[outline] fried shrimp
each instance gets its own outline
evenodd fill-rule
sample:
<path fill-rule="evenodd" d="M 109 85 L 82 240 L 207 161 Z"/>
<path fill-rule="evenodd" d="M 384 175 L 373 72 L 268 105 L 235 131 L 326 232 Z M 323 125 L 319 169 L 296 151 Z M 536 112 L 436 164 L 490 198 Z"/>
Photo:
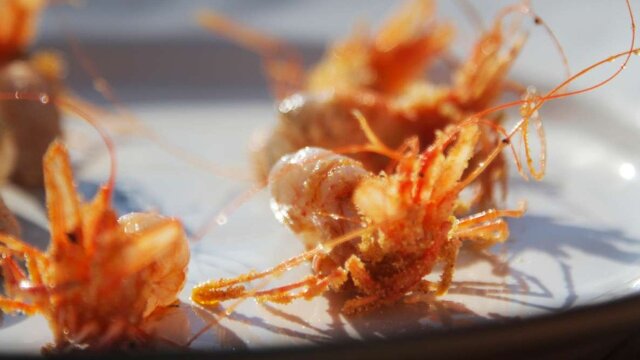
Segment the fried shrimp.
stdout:
<path fill-rule="evenodd" d="M 62 351 L 78 348 L 111 349 L 137 342 L 144 343 L 145 335 L 138 326 L 156 309 L 174 303 L 184 284 L 189 257 L 189 247 L 180 221 L 153 214 L 134 213 L 118 218 L 111 204 L 112 184 L 104 185 L 90 202 L 82 201 L 76 191 L 66 147 L 55 141 L 45 155 L 44 164 L 45 184 L 48 213 L 51 225 L 51 242 L 46 252 L 33 248 L 17 238 L 6 234 L 0 236 L 0 263 L 4 280 L 5 297 L 0 297 L 0 309 L 4 312 L 22 312 L 28 314 L 42 314 L 48 321 L 54 335 L 52 350 Z M 20 267 L 23 262 L 27 273 Z"/>
<path fill-rule="evenodd" d="M 331 149 L 339 149 L 364 142 L 364 138 L 350 112 L 355 109 L 363 113 L 374 131 L 388 146 L 397 147 L 408 137 L 417 135 L 423 145 L 432 144 L 437 131 L 462 121 L 472 114 L 493 106 L 506 90 L 507 74 L 525 41 L 524 32 L 519 30 L 509 33 L 504 24 L 506 16 L 514 12 L 525 12 L 527 6 L 523 3 L 522 8 L 508 8 L 499 13 L 491 26 L 481 34 L 467 59 L 453 69 L 449 83 L 438 84 L 424 75 L 434 61 L 442 59 L 454 36 L 453 25 L 434 19 L 435 5 L 432 0 L 414 0 L 407 2 L 373 37 L 363 31 L 358 31 L 350 37 L 329 47 L 321 61 L 305 74 L 297 70 L 289 50 L 275 41 L 233 26 L 216 14 L 203 14 L 201 21 L 205 26 L 263 54 L 266 64 L 275 62 L 280 53 L 281 62 L 288 62 L 289 76 L 284 76 L 281 71 L 275 73 L 266 66 L 268 76 L 276 89 L 288 89 L 288 92 L 277 91 L 279 121 L 273 130 L 256 148 L 254 159 L 258 179 L 266 179 L 270 169 L 282 156 L 307 146 Z M 480 209 L 492 207 L 497 199 L 495 188 L 498 184 L 506 194 L 506 164 L 500 155 L 477 181 L 477 195 L 473 202 Z M 349 154 L 371 171 L 389 170 L 389 160 L 377 154 L 367 153 Z M 493 133 L 482 129 L 471 162 L 481 159 L 495 140 Z M 495 116 L 492 120 L 499 124 L 500 116 Z M 299 74 L 297 81 L 290 80 L 295 74 Z"/>
<path fill-rule="evenodd" d="M 439 134 L 435 142 L 424 151 L 420 151 L 417 139 L 408 140 L 401 151 L 391 150 L 371 133 L 367 150 L 391 156 L 398 163 L 394 172 L 375 174 L 367 171 L 359 161 L 322 149 L 306 148 L 282 158 L 270 174 L 272 207 L 278 218 L 303 238 L 309 251 L 301 256 L 312 261 L 314 274 L 300 282 L 269 290 L 252 292 L 245 289 L 240 283 L 262 277 L 265 273 L 251 273 L 234 279 L 213 281 L 196 286 L 192 295 L 195 302 L 208 305 L 227 299 L 250 295 L 260 300 L 287 303 L 296 298 L 311 298 L 329 289 L 350 292 L 350 298 L 344 305 L 343 312 L 352 313 L 396 302 L 409 293 L 429 289 L 430 285 L 424 279 L 438 262 L 445 265 L 437 291 L 441 294 L 447 290 L 451 281 L 458 250 L 464 240 L 482 247 L 505 241 L 509 233 L 504 217 L 521 217 L 525 210 L 490 210 L 471 216 L 458 219 L 455 214 L 463 187 L 459 186 L 480 137 L 479 125 L 475 122 L 454 126 Z M 266 273 L 278 273 L 277 267 Z"/>
<path fill-rule="evenodd" d="M 311 299 L 329 290 L 348 294 L 342 312 L 353 313 L 393 304 L 414 293 L 433 292 L 439 295 L 446 293 L 451 283 L 460 246 L 464 241 L 479 247 L 486 247 L 508 240 L 509 228 L 505 219 L 524 215 L 525 207 L 510 210 L 488 209 L 475 214 L 459 217 L 457 209 L 462 205 L 461 192 L 486 172 L 506 147 L 510 147 L 519 173 L 526 178 L 525 165 L 533 179 L 541 180 L 545 174 L 546 144 L 539 111 L 546 102 L 592 91 L 608 83 L 622 72 L 632 55 L 640 51 L 635 47 L 635 21 L 630 3 L 626 1 L 631 24 L 631 42 L 628 50 L 605 58 L 571 76 L 543 95 L 529 90 L 523 99 L 480 111 L 436 133 L 436 139 L 424 150 L 420 150 L 418 137 L 409 138 L 397 149 L 388 146 L 378 138 L 361 113 L 354 113 L 367 143 L 351 147 L 350 151 L 369 152 L 388 157 L 395 166 L 392 172 L 370 173 L 362 163 L 328 150 L 307 148 L 282 158 L 270 173 L 272 204 L 276 217 L 302 238 L 308 250 L 265 271 L 253 271 L 231 279 L 218 279 L 199 284 L 192 290 L 192 300 L 206 307 L 231 299 L 255 298 L 260 301 L 288 303 L 295 299 Z M 260 286 L 249 289 L 246 284 L 259 279 L 279 275 L 306 261 L 312 261 L 313 274 L 299 281 L 267 289 Z M 585 74 L 619 58 L 625 58 L 621 66 L 610 76 L 594 85 L 578 90 L 563 92 L 566 87 Z M 509 133 L 486 116 L 517 106 L 520 110 L 520 120 Z M 482 127 L 496 137 L 480 161 L 474 162 L 477 146 L 482 137 Z M 539 162 L 536 168 L 531 152 L 529 128 L 534 123 L 541 143 Z M 511 140 L 520 133 L 526 159 L 523 166 Z M 437 264 L 443 265 L 438 284 L 426 279 L 434 270 Z"/>
<path fill-rule="evenodd" d="M 0 92 L 26 92 L 47 94 L 50 99 L 56 97 L 62 70 L 59 61 L 53 53 L 42 53 L 28 54 L 26 49 L 33 39 L 39 13 L 44 6 L 44 0 L 6 0 L 0 2 Z M 0 157 L 2 164 L 0 171 L 0 182 L 4 182 L 8 175 L 18 184 L 29 187 L 42 186 L 42 158 L 49 144 L 57 137 L 61 135 L 60 114 L 53 102 L 38 103 L 30 101 L 0 102 Z"/>

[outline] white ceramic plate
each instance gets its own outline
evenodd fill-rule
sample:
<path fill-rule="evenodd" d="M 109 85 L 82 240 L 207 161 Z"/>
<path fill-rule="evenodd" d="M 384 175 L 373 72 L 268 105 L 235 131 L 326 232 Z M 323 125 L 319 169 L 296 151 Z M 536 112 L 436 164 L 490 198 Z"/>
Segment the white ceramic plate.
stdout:
<path fill-rule="evenodd" d="M 548 137 L 549 169 L 544 182 L 526 182 L 512 175 L 507 206 L 526 199 L 529 210 L 523 219 L 509 221 L 513 235 L 507 245 L 495 247 L 492 258 L 481 258 L 463 250 L 450 294 L 429 305 L 403 306 L 352 318 L 339 315 L 333 295 L 283 306 L 258 304 L 250 300 L 239 305 L 233 314 L 217 322 L 191 345 L 199 349 L 234 349 L 328 343 L 350 338 L 367 339 L 414 333 L 427 329 L 456 328 L 475 324 L 563 312 L 576 306 L 604 302 L 636 293 L 640 280 L 640 225 L 637 221 L 640 198 L 640 133 L 631 99 L 639 93 L 629 80 L 623 80 L 609 90 L 551 104 L 543 110 Z M 176 85 L 174 80 L 205 68 L 190 69 L 187 57 L 172 57 L 172 61 L 186 61 L 185 66 L 173 67 L 178 77 L 165 76 L 168 89 L 159 89 L 160 80 L 140 81 L 135 87 L 116 76 L 132 70 L 119 63 L 114 69 L 103 63 L 115 85 L 121 80 L 124 97 L 137 115 L 174 144 L 220 166 L 249 172 L 247 146 L 256 129 L 268 127 L 275 119 L 274 105 L 262 93 L 251 90 L 262 85 L 258 79 L 234 84 L 232 75 L 248 72 L 254 79 L 256 62 L 245 60 L 251 56 L 246 54 L 225 77 L 226 62 L 207 67 L 214 75 L 202 75 L 225 80 L 211 83 L 205 97 L 199 92 L 204 85 L 195 80 Z M 160 334 L 181 343 L 217 317 L 190 307 L 189 289 L 198 282 L 214 278 L 235 276 L 253 269 L 264 269 L 302 251 L 301 243 L 276 221 L 269 208 L 268 196 L 264 191 L 252 197 L 199 242 L 193 244 L 187 285 L 180 297 L 182 306 L 157 323 Z M 116 203 L 121 212 L 152 209 L 181 218 L 192 233 L 252 184 L 223 177 L 190 165 L 143 139 L 122 135 L 118 137 L 118 178 Z M 106 176 L 107 158 L 96 140 L 80 138 L 87 130 L 70 121 L 68 134 L 82 191 L 89 196 Z M 0 329 L 1 351 L 34 353 L 52 338 L 42 317 L 4 316 Z M 7 202 L 23 221 L 27 240 L 46 245 L 46 217 L 35 197 L 11 186 L 2 191 Z M 233 58 L 243 52 L 213 43 L 207 56 Z M 543 57 L 533 54 L 514 73 L 527 84 L 534 74 L 526 72 L 526 64 L 534 64 Z M 301 266 L 272 283 L 275 284 L 308 275 L 309 266 Z M 95 47 L 116 58 L 137 45 Z M 145 54 L 132 57 L 139 71 L 146 58 Z M 621 30 L 619 45 L 622 50 L 626 44 L 625 32 Z M 597 60 L 610 52 L 602 50 L 590 57 Z M 637 76 L 637 69 L 628 69 L 622 76 Z M 542 89 L 552 87 L 553 82 L 536 83 Z M 158 49 L 157 44 L 148 47 L 151 54 Z M 572 31 L 567 25 L 555 31 Z M 542 78 L 561 79 L 548 74 Z"/>

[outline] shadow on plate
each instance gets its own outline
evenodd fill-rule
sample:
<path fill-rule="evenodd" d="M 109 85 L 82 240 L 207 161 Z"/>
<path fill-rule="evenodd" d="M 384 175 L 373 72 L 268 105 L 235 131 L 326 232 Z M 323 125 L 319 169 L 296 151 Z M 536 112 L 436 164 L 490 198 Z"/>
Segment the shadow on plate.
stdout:
<path fill-rule="evenodd" d="M 465 266 L 478 261 L 490 262 L 495 275 L 506 277 L 504 282 L 470 281 L 455 281 L 449 290 L 449 294 L 475 296 L 518 305 L 552 313 L 565 311 L 575 306 L 577 298 L 573 280 L 569 248 L 591 255 L 626 264 L 635 264 L 640 257 L 640 253 L 625 250 L 624 246 L 638 243 L 617 230 L 603 230 L 560 223 L 549 217 L 530 215 L 524 219 L 512 222 L 513 240 L 495 253 L 474 251 L 465 248 L 459 264 Z M 290 327 L 275 326 L 266 318 L 233 313 L 228 318 L 275 333 L 320 344 L 351 337 L 346 326 L 355 330 L 357 337 L 362 339 L 395 337 L 406 333 L 463 327 L 484 322 L 501 322 L 517 320 L 521 317 L 509 317 L 496 313 L 489 313 L 485 316 L 477 314 L 462 303 L 434 297 L 427 294 L 413 299 L 413 303 L 401 303 L 389 308 L 349 317 L 341 316 L 340 311 L 344 299 L 340 294 L 328 293 L 327 297 L 330 304 L 331 323 L 328 329 L 323 328 L 287 311 L 286 306 L 263 304 L 263 308 L 272 316 L 277 317 L 289 323 Z M 566 289 L 566 295 L 559 305 L 552 306 L 542 305 L 535 300 L 555 298 L 553 292 L 536 276 L 510 267 L 509 262 L 526 250 L 534 250 L 546 253 L 557 259 Z"/>
<path fill-rule="evenodd" d="M 516 234 L 507 244 L 509 259 L 512 259 L 524 251 L 535 250 L 546 253 L 556 258 L 560 261 L 570 260 L 570 255 L 566 249 L 574 249 L 590 255 L 625 264 L 634 264 L 640 262 L 640 253 L 624 250 L 624 245 L 637 245 L 639 240 L 628 237 L 621 231 L 610 229 L 602 229 L 562 224 L 549 217 L 528 214 L 525 218 L 510 222 L 512 234 Z"/>
<path fill-rule="evenodd" d="M 636 245 L 637 241 L 616 230 L 605 230 L 562 224 L 549 217 L 529 215 L 524 219 L 510 222 L 514 237 L 500 253 L 481 252 L 464 249 L 459 265 L 463 267 L 476 261 L 488 261 L 492 266 L 495 274 L 507 278 L 506 282 L 457 281 L 452 284 L 449 294 L 476 296 L 499 301 L 509 302 L 553 312 L 561 312 L 574 306 L 577 298 L 572 278 L 569 249 L 573 249 L 595 256 L 626 264 L 637 263 L 640 253 L 625 250 L 625 245 Z M 386 338 L 419 331 L 436 331 L 441 329 L 456 328 L 489 321 L 509 321 L 514 319 L 497 314 L 479 315 L 462 303 L 434 297 L 428 294 L 414 297 L 412 303 L 403 303 L 373 312 L 346 317 L 339 313 L 344 299 L 342 295 L 330 293 L 326 295 L 330 305 L 331 322 L 327 328 L 323 328 L 287 311 L 286 307 L 267 304 L 261 305 L 269 316 L 263 317 L 234 312 L 226 317 L 230 320 L 278 334 L 312 343 L 321 344 L 352 337 L 346 327 L 352 328 L 360 339 Z M 180 304 L 155 315 L 145 326 L 146 331 L 156 337 L 160 342 L 172 347 L 182 347 L 192 342 L 198 349 L 242 349 L 247 347 L 247 341 L 219 322 L 223 309 L 203 310 L 185 303 Z M 534 250 L 546 253 L 557 259 L 563 274 L 567 294 L 562 304 L 556 307 L 541 306 L 527 299 L 552 298 L 554 294 L 536 276 L 511 268 L 508 263 L 523 251 Z M 47 230 L 24 218 L 20 218 L 24 236 L 32 244 L 42 249 L 46 248 L 49 236 Z M 139 205 L 124 192 L 117 191 L 114 198 L 118 210 L 125 212 L 139 210 Z M 84 196 L 91 196 L 98 187 L 96 183 L 81 182 L 79 187 Z M 24 320 L 23 316 L 5 316 L 0 328 L 10 327 Z M 290 326 L 276 325 L 268 319 L 272 316 L 286 321 Z M 507 260 L 501 260 L 501 255 L 506 255 Z"/>

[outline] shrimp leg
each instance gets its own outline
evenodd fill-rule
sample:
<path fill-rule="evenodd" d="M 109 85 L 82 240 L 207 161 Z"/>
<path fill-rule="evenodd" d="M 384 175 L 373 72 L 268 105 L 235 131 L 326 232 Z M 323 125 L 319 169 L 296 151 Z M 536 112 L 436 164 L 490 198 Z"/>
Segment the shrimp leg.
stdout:
<path fill-rule="evenodd" d="M 4 313 L 10 314 L 20 312 L 30 315 L 37 313 L 37 308 L 35 306 L 22 302 L 10 299 L 0 296 L 0 310 Z"/>
<path fill-rule="evenodd" d="M 42 253 L 37 249 L 28 245 L 27 244 L 8 235 L 0 234 L 0 244 L 4 244 L 5 248 L 20 254 L 27 254 L 39 257 L 43 257 Z"/>
<path fill-rule="evenodd" d="M 261 301 L 269 301 L 277 303 L 288 303 L 298 298 L 310 299 L 324 292 L 330 287 L 340 287 L 347 279 L 346 273 L 342 268 L 338 268 L 330 274 L 324 277 L 310 276 L 300 281 L 290 284 L 261 291 L 247 291 L 244 286 L 233 286 L 205 287 L 199 288 L 193 294 L 193 300 L 199 304 L 212 306 L 222 301 L 234 299 L 241 299 L 253 297 Z M 306 289 L 296 293 L 291 292 L 304 286 Z"/>
<path fill-rule="evenodd" d="M 0 235 L 0 255 L 12 254 L 12 252 L 24 257 L 29 275 L 29 280 L 36 285 L 41 285 L 42 283 L 41 274 L 39 265 L 45 262 L 44 255 L 37 249 L 7 235 Z M 15 264 L 10 256 L 7 256 L 3 261 L 9 261 Z M 16 270 L 20 268 L 16 265 L 15 265 Z"/>
<path fill-rule="evenodd" d="M 259 300 L 265 300 L 280 303 L 288 303 L 298 298 L 310 299 L 324 292 L 330 287 L 340 287 L 347 279 L 347 274 L 342 268 L 338 268 L 330 274 L 324 277 L 311 276 L 304 280 L 296 283 L 279 287 L 265 291 L 259 291 L 252 294 Z M 289 292 L 295 288 L 303 287 L 303 285 L 306 289 L 297 293 L 291 293 Z"/>
<path fill-rule="evenodd" d="M 508 217 L 518 218 L 524 215 L 525 211 L 525 206 L 521 205 L 519 209 L 505 210 L 490 209 L 470 216 L 466 217 L 458 222 L 458 229 L 466 229 L 474 227 L 474 225 L 481 224 L 485 222 L 497 219 L 497 218 Z"/>
<path fill-rule="evenodd" d="M 466 230 L 456 232 L 454 236 L 472 241 L 478 246 L 482 247 L 486 247 L 505 241 L 509 236 L 509 231 L 507 223 L 502 219 L 498 219 L 498 220 L 479 226 Z"/>

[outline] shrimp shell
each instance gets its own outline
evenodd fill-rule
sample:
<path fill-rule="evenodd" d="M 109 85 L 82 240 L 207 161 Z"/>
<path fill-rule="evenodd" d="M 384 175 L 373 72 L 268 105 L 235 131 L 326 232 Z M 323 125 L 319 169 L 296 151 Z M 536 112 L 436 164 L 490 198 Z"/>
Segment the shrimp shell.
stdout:
<path fill-rule="evenodd" d="M 274 166 L 270 174 L 271 205 L 276 218 L 299 235 L 308 249 L 321 245 L 326 239 L 331 239 L 360 227 L 360 223 L 357 210 L 351 201 L 354 189 L 369 174 L 360 163 L 348 157 L 339 155 L 323 149 L 307 147 L 293 154 L 285 156 Z M 336 263 L 343 263 L 348 255 L 355 250 L 350 244 L 344 244 L 331 252 L 331 256 Z"/>

